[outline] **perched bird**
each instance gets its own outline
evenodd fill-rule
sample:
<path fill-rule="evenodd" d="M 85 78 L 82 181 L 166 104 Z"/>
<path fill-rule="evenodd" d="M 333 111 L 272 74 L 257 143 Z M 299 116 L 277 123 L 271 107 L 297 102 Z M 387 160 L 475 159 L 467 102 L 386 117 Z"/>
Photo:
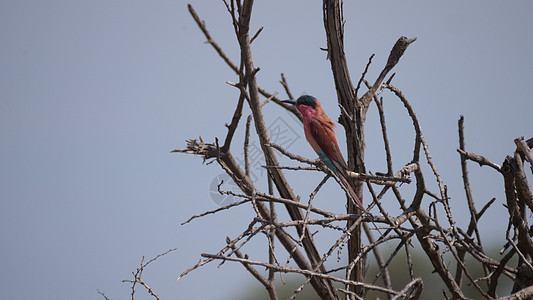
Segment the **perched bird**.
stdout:
<path fill-rule="evenodd" d="M 364 210 L 362 204 L 347 179 L 347 165 L 339 149 L 334 131 L 336 125 L 325 113 L 320 103 L 315 97 L 308 95 L 304 95 L 295 100 L 284 100 L 283 102 L 295 105 L 302 116 L 305 135 L 308 142 L 328 168 L 335 173 L 360 208 Z"/>

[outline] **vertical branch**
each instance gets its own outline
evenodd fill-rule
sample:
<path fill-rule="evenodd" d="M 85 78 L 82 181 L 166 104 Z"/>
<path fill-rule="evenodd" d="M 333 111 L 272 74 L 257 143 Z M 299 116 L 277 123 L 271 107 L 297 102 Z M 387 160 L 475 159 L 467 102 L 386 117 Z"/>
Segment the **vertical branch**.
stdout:
<path fill-rule="evenodd" d="M 525 159 L 529 162 L 531 170 L 533 174 L 533 154 L 530 148 L 533 147 L 533 138 L 532 138 L 527 141 L 526 141 L 524 137 L 519 138 L 515 139 L 515 144 L 517 145 L 517 149 L 524 155 Z"/>
<path fill-rule="evenodd" d="M 531 264 L 533 260 L 533 242 L 527 220 L 527 214 L 532 210 L 530 204 L 533 200 L 531 189 L 525 176 L 522 158 L 520 154 L 520 146 L 517 144 L 518 148 L 513 157 L 508 156 L 503 163 L 501 168 L 504 181 L 507 206 L 511 222 L 515 230 L 517 241 L 515 251 L 520 254 L 518 264 L 518 272 L 513 287 L 512 292 L 517 292 L 524 287 L 533 285 L 533 269 L 531 269 Z M 527 211 L 527 207 L 530 207 L 530 211 Z"/>
<path fill-rule="evenodd" d="M 274 249 L 275 251 L 275 236 L 276 228 L 272 227 L 269 231 L 267 235 L 268 241 L 269 264 L 273 265 L 276 261 L 275 254 Z M 278 299 L 276 291 L 275 280 L 275 270 L 269 267 L 268 274 L 268 280 L 269 286 L 266 288 L 272 300 L 276 300 Z M 275 203 L 272 201 L 270 201 L 271 223 L 275 223 L 276 217 Z M 272 195 L 274 194 L 273 185 L 271 177 L 272 176 L 268 176 L 268 184 L 269 194 Z"/>
<path fill-rule="evenodd" d="M 250 44 L 249 27 L 253 3 L 253 0 L 244 1 L 240 10 L 238 32 L 237 36 L 241 51 L 241 58 L 244 65 L 246 82 L 248 83 L 249 100 L 249 105 L 252 111 L 254 122 L 264 156 L 267 165 L 272 166 L 278 166 L 279 164 L 273 149 L 269 147 L 270 141 L 265 124 L 260 103 L 258 87 L 255 75 L 260 70 L 254 66 Z M 283 198 L 293 199 L 297 199 L 289 185 L 284 175 L 280 169 L 272 168 L 270 175 L 278 191 Z M 317 265 L 320 260 L 320 256 L 309 232 L 301 226 L 297 226 L 297 230 L 300 235 L 304 235 L 303 245 L 312 266 Z M 317 292 L 322 298 L 335 299 L 337 298 L 333 287 L 330 280 L 314 277 L 311 282 Z M 285 205 L 292 220 L 303 220 L 303 216 L 300 209 L 291 205 Z M 319 272 L 326 272 L 325 267 L 321 266 Z"/>
<path fill-rule="evenodd" d="M 392 158 L 388 139 L 385 118 L 384 110 L 383 105 L 383 98 L 382 98 L 378 100 L 376 95 L 374 99 L 374 100 L 378 109 L 380 120 L 382 135 L 386 154 L 387 168 L 387 175 L 392 175 L 393 173 L 393 169 Z"/>
<path fill-rule="evenodd" d="M 470 223 L 467 231 L 467 235 L 470 236 L 472 235 L 472 231 L 474 231 L 481 251 L 483 252 L 482 248 L 482 244 L 479 232 L 477 225 L 478 222 L 477 217 L 477 211 L 475 207 L 473 198 L 469 182 L 467 165 L 466 158 L 462 155 L 460 155 L 460 159 L 462 172 L 463 183 L 470 215 Z M 457 254 L 459 258 L 459 261 L 457 265 L 456 272 L 455 280 L 459 287 L 462 287 L 463 269 L 460 264 L 465 262 L 466 253 L 466 249 L 458 249 Z M 459 147 L 461 150 L 466 151 L 465 147 L 464 130 L 464 116 L 461 116 L 458 122 L 459 142 Z M 485 274 L 487 274 L 487 270 L 484 264 L 483 267 Z"/>
<path fill-rule="evenodd" d="M 339 2 L 338 0 L 323 0 L 323 17 L 327 40 L 328 52 L 336 88 L 338 101 L 339 105 L 345 109 L 347 113 L 341 115 L 339 119 L 340 124 L 344 126 L 346 138 L 348 156 L 347 160 L 349 169 L 359 173 L 365 173 L 364 160 L 364 117 L 361 110 L 355 110 L 358 105 L 353 84 L 350 77 L 344 52 L 342 19 Z M 349 262 L 354 261 L 362 248 L 362 244 L 361 227 L 359 225 L 351 234 L 348 243 L 348 258 Z M 361 282 L 364 278 L 364 260 L 359 260 L 354 269 L 354 272 L 347 274 L 347 279 Z M 363 184 L 350 178 L 350 183 L 361 201 L 363 201 L 362 193 L 363 189 Z M 347 214 L 355 214 L 359 212 L 359 208 L 348 199 L 347 204 Z M 361 295 L 363 291 L 360 286 L 347 286 L 348 291 Z M 347 224 L 348 229 L 355 223 L 351 219 Z"/>
<path fill-rule="evenodd" d="M 248 150 L 249 146 L 250 128 L 252 117 L 252 115 L 249 115 L 246 122 L 245 131 L 244 150 L 244 154 L 245 172 L 246 176 L 250 176 L 249 163 L 249 152 Z"/>
<path fill-rule="evenodd" d="M 375 247 L 374 249 L 373 247 L 373 252 L 379 269 L 382 274 L 383 281 L 385 285 L 386 288 L 391 289 L 392 289 L 392 284 L 389 271 L 381 254 L 381 253 L 377 247 Z M 363 228 L 368 239 L 370 244 L 374 244 L 376 242 L 370 229 L 367 223 L 363 223 Z M 388 299 L 392 299 L 392 295 L 388 294 Z"/>
<path fill-rule="evenodd" d="M 348 158 L 348 169 L 361 173 L 365 173 L 364 154 L 365 143 L 364 132 L 364 125 L 369 105 L 377 89 L 389 71 L 396 65 L 406 49 L 416 38 L 409 39 L 405 37 L 400 37 L 391 51 L 386 65 L 371 88 L 365 93 L 361 99 L 357 99 L 356 91 L 350 78 L 344 51 L 344 42 L 343 21 L 339 0 L 323 0 L 323 15 L 328 47 L 328 56 L 330 60 L 336 88 L 339 105 L 344 109 L 345 113 L 339 118 L 339 122 L 344 126 L 346 135 Z M 348 247 L 348 261 L 353 261 L 362 248 L 361 228 L 356 228 L 349 240 Z M 359 264 L 354 268 L 355 272 L 348 275 L 348 279 L 355 281 L 362 281 L 364 276 L 363 264 L 362 259 Z M 351 184 L 362 202 L 363 183 L 352 180 Z M 347 209 L 348 214 L 358 213 L 358 208 L 348 200 Z M 361 287 L 348 287 L 349 291 L 362 295 Z M 353 222 L 349 221 L 346 227 L 350 227 Z"/>

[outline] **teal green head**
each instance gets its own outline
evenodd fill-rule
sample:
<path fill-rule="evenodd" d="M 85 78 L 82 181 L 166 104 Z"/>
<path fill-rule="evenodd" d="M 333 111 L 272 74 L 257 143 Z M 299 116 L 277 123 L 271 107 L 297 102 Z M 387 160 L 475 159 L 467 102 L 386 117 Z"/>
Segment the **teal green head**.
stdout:
<path fill-rule="evenodd" d="M 314 108 L 312 109 L 316 109 L 317 104 L 318 100 L 314 97 L 309 95 L 302 95 L 304 96 L 300 96 L 296 101 L 292 100 L 284 100 L 283 102 L 291 104 L 297 106 L 295 107 L 299 107 L 302 105 L 308 106 Z"/>

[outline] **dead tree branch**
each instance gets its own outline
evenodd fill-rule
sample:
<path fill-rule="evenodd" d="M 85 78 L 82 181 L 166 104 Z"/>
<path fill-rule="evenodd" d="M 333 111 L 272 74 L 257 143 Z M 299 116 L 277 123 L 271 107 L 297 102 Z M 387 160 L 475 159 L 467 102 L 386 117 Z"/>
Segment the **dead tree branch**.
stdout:
<path fill-rule="evenodd" d="M 467 299 L 467 289 L 475 289 L 475 294 L 486 299 L 497 299 L 496 290 L 504 274 L 514 282 L 512 294 L 499 299 L 526 299 L 533 296 L 533 251 L 532 230 L 527 218 L 533 211 L 533 191 L 526 175 L 526 162 L 533 173 L 533 139 L 515 138 L 516 151 L 499 166 L 481 155 L 467 152 L 463 116 L 458 123 L 460 169 L 469 221 L 466 226 L 458 225 L 449 201 L 448 189 L 432 157 L 415 110 L 402 91 L 390 83 L 394 75 L 389 75 L 415 38 L 400 37 L 391 49 L 385 65 L 371 85 L 366 78 L 375 56 L 371 56 L 355 88 L 350 77 L 344 46 L 344 23 L 341 0 L 323 0 L 323 18 L 329 58 L 340 110 L 339 123 L 344 127 L 347 144 L 348 177 L 351 185 L 361 201 L 366 192 L 370 197 L 365 211 L 360 211 L 351 198 L 347 198 L 346 211 L 328 211 L 315 198 L 326 197 L 323 186 L 330 177 L 340 180 L 320 161 L 292 153 L 271 138 L 262 107 L 271 101 L 281 110 L 288 110 L 302 121 L 300 113 L 292 106 L 286 104 L 258 84 L 259 69 L 254 62 L 251 43 L 261 38 L 262 26 L 252 35 L 250 29 L 253 0 L 223 0 L 237 39 L 240 62 L 235 64 L 215 40 L 192 6 L 188 5 L 189 12 L 209 44 L 238 77 L 238 82 L 228 84 L 237 89 L 233 111 L 222 146 L 217 138 L 207 143 L 203 138 L 187 140 L 186 148 L 171 151 L 201 156 L 205 162 L 218 164 L 241 191 L 225 191 L 220 183 L 218 190 L 220 194 L 234 197 L 239 201 L 191 216 L 181 225 L 224 211 L 229 215 L 236 206 L 250 206 L 250 219 L 237 236 L 228 239 L 216 254 L 202 254 L 202 260 L 182 273 L 178 279 L 212 261 L 239 263 L 263 285 L 271 299 L 279 299 L 274 274 L 297 273 L 305 277 L 289 299 L 294 299 L 309 283 L 321 299 L 338 299 L 341 292 L 346 299 L 363 299 L 370 292 L 379 293 L 390 299 L 421 299 L 425 280 L 416 271 L 413 247 L 421 248 L 421 254 L 427 257 L 447 290 L 443 292 L 445 298 Z M 483 200 L 475 199 L 468 171 L 469 160 L 490 167 L 502 175 L 506 209 L 509 221 L 504 257 L 493 258 L 484 252 L 482 222 L 487 209 L 504 209 L 493 204 L 499 199 Z M 387 130 L 385 104 L 389 97 L 400 100 L 406 109 L 402 113 L 409 116 L 415 136 L 411 161 L 401 162 L 404 167 L 394 174 L 393 153 Z M 376 103 L 387 168 L 386 174 L 369 170 L 365 164 L 365 125 L 371 102 Z M 285 175 L 287 170 L 301 174 L 323 172 L 321 181 L 315 186 L 308 186 L 304 197 L 296 195 Z M 258 138 L 258 154 L 263 158 L 268 191 L 261 191 L 259 182 L 250 175 L 251 138 Z M 257 243 L 258 236 L 266 236 L 266 261 L 250 260 L 246 254 L 248 244 Z M 143 259 L 132 280 L 124 280 L 132 285 L 132 300 L 136 285 L 142 285 L 153 297 L 160 299 L 142 279 L 143 268 L 155 259 L 145 263 Z M 372 283 L 365 282 L 365 261 L 373 252 L 379 266 Z M 240 164 L 232 152 L 232 140 L 242 132 L 244 136 L 243 159 Z M 401 275 L 392 274 L 392 260 L 404 254 L 407 259 Z M 331 234 L 334 241 L 320 251 L 313 240 L 323 233 Z M 409 276 L 410 281 L 398 291 L 394 290 L 396 276 Z M 285 76 L 282 72 L 280 83 L 289 98 L 294 99 Z M 383 244 L 399 241 L 391 254 L 383 251 Z M 388 211 L 385 202 L 388 197 L 399 212 Z M 470 256 L 483 274 L 474 273 L 469 260 Z M 363 244 L 362 227 L 366 232 L 368 243 Z M 414 192 L 405 192 L 403 186 L 413 186 Z M 243 120 L 244 109 L 250 109 L 251 114 Z M 334 287 L 333 282 L 344 284 L 345 288 Z M 517 266 L 510 266 L 515 256 L 518 260 Z M 366 87 L 366 92 L 359 98 L 359 90 Z M 288 215 L 278 214 L 280 206 Z M 282 165 L 284 159 L 291 162 L 290 166 Z M 340 263 L 343 253 L 349 260 Z M 337 274 L 338 270 L 346 272 L 344 277 Z M 383 90 L 390 90 L 392 94 L 384 95 Z M 433 189 L 428 181 L 437 183 Z M 424 170 L 431 170 L 428 178 Z M 262 102 L 261 95 L 268 99 Z M 469 280 L 464 286 L 463 279 Z"/>

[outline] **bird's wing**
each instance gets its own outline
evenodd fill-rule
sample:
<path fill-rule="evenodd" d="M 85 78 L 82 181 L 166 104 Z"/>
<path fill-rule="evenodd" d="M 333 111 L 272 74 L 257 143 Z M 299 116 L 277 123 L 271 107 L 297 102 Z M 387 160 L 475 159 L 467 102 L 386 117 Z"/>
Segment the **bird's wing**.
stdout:
<path fill-rule="evenodd" d="M 345 162 L 339 149 L 333 129 L 327 126 L 318 120 L 314 118 L 312 118 L 309 123 L 309 130 L 311 134 L 320 148 L 324 153 L 331 161 L 334 165 L 341 173 L 347 169 L 347 166 Z"/>
<path fill-rule="evenodd" d="M 325 124 L 314 118 L 310 120 L 309 127 L 309 131 L 320 149 L 327 157 L 337 170 L 332 169 L 335 173 L 339 174 L 339 178 L 351 196 L 356 202 L 359 207 L 364 211 L 364 209 L 360 200 L 348 181 L 346 173 L 347 169 L 347 166 L 339 149 L 333 129 Z M 325 163 L 331 169 L 331 168 L 326 161 Z"/>

